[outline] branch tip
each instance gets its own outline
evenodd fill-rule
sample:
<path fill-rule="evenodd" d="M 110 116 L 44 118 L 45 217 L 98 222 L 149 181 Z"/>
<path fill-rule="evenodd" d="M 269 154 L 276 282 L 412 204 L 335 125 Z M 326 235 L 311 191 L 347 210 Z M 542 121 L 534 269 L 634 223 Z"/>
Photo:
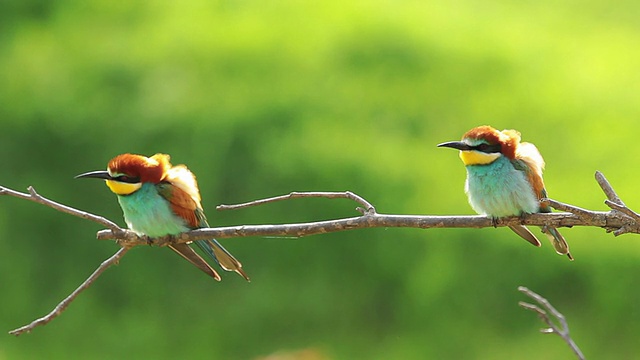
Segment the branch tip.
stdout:
<path fill-rule="evenodd" d="M 375 213 L 375 209 L 370 203 L 360 196 L 350 191 L 346 191 L 342 192 L 291 192 L 288 194 L 267 198 L 252 201 L 238 204 L 228 205 L 223 204 L 216 207 L 216 209 L 220 211 L 225 210 L 233 210 L 276 202 L 286 200 L 300 198 L 325 198 L 329 199 L 344 198 L 352 200 L 362 205 L 364 209 L 366 209 L 366 214 L 370 214 Z M 357 207 L 356 211 L 360 211 Z M 361 212 L 364 216 L 365 213 Z"/>
<path fill-rule="evenodd" d="M 547 328 L 540 329 L 540 332 L 545 334 L 554 333 L 560 336 L 567 344 L 579 360 L 584 360 L 584 356 L 569 334 L 569 328 L 564 315 L 555 309 L 547 299 L 525 287 L 519 285 L 518 290 L 533 299 L 545 309 L 543 309 L 536 305 L 527 303 L 520 301 L 518 304 L 526 309 L 536 312 L 541 320 L 549 327 Z M 555 324 L 548 315 L 549 312 L 560 324 L 560 328 Z"/>
<path fill-rule="evenodd" d="M 609 200 L 618 204 L 624 206 L 624 204 L 615 191 L 611 185 L 602 172 L 596 170 L 595 174 L 595 178 L 597 182 Z"/>
<path fill-rule="evenodd" d="M 120 260 L 126 253 L 130 249 L 122 247 L 114 255 L 102 262 L 98 268 L 77 288 L 66 298 L 59 303 L 50 313 L 26 325 L 10 331 L 9 334 L 18 336 L 24 333 L 29 333 L 36 327 L 45 325 L 63 313 L 81 292 L 88 288 L 106 269 L 113 265 L 118 264 Z"/>

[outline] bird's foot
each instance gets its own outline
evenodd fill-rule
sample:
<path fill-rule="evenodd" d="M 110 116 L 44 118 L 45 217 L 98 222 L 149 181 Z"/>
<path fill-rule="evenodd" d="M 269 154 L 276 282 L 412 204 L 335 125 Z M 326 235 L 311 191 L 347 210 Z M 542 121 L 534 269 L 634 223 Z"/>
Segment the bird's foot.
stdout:
<path fill-rule="evenodd" d="M 522 225 L 524 225 L 524 223 L 525 219 L 528 214 L 524 212 L 520 212 L 520 214 L 518 216 L 520 220 Z"/>
<path fill-rule="evenodd" d="M 143 239 L 146 243 L 146 244 L 150 246 L 153 245 L 154 239 L 146 235 L 142 235 Z"/>
<path fill-rule="evenodd" d="M 549 230 L 548 225 L 544 225 L 540 227 L 542 233 L 551 235 L 551 232 Z"/>
<path fill-rule="evenodd" d="M 174 243 L 175 240 L 178 239 L 178 236 L 177 236 L 169 234 L 166 235 L 150 239 L 148 240 L 150 241 L 149 245 L 153 245 L 161 247 L 163 247 Z"/>

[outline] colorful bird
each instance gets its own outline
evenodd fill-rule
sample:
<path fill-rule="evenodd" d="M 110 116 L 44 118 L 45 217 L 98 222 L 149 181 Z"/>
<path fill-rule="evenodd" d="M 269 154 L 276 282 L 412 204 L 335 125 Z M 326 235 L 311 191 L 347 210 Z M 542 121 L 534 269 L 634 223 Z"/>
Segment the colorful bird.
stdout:
<path fill-rule="evenodd" d="M 460 150 L 460 157 L 468 170 L 465 188 L 471 206 L 476 212 L 496 218 L 541 212 L 546 213 L 551 212 L 550 206 L 539 201 L 547 196 L 542 177 L 542 173 L 545 163 L 537 148 L 531 143 L 521 142 L 520 132 L 513 130 L 499 131 L 489 126 L 481 126 L 472 129 L 463 135 L 462 141 L 455 141 L 439 144 L 438 147 L 448 147 Z M 545 225 L 542 230 L 550 240 L 558 254 L 566 255 L 573 260 L 566 241 L 556 228 Z M 540 246 L 539 240 L 523 225 L 509 226 L 514 232 L 535 246 Z"/>
<path fill-rule="evenodd" d="M 117 156 L 110 160 L 106 171 L 94 171 L 81 174 L 75 178 L 97 178 L 106 180 L 106 185 L 116 194 L 129 229 L 141 235 L 145 235 L 151 238 L 179 234 L 193 229 L 209 227 L 201 203 L 201 199 L 195 176 L 185 165 L 171 166 L 169 154 L 158 154 L 148 157 L 128 153 Z M 195 241 L 196 245 L 226 271 L 234 271 L 249 281 L 248 277 L 242 269 L 242 264 L 237 260 L 214 239 Z M 168 246 L 185 259 L 216 280 L 221 281 L 219 274 L 196 252 L 187 244 L 177 244 Z"/>

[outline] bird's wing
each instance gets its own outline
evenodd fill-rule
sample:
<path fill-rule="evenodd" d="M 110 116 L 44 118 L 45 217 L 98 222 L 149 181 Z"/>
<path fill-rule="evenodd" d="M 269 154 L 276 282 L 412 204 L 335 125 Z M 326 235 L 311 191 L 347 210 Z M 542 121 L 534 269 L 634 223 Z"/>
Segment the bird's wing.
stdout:
<path fill-rule="evenodd" d="M 184 219 L 187 225 L 192 228 L 209 227 L 206 217 L 199 203 L 188 193 L 179 187 L 167 182 L 158 184 L 158 191 L 164 198 L 168 200 L 174 213 Z M 249 281 L 248 277 L 242 269 L 242 264 L 225 249 L 214 239 L 210 240 L 198 240 L 194 242 L 199 248 L 213 259 L 226 271 L 234 271 Z"/>
<path fill-rule="evenodd" d="M 199 204 L 185 191 L 169 182 L 162 182 L 156 185 L 159 194 L 168 201 L 169 201 L 171 208 L 176 215 L 183 219 L 188 227 L 194 229 L 199 227 L 199 220 L 196 214 L 196 210 L 199 208 Z"/>
<path fill-rule="evenodd" d="M 172 167 L 166 171 L 166 175 L 164 180 L 179 188 L 188 194 L 196 203 L 198 207 L 201 207 L 200 203 L 201 199 L 196 179 L 194 174 L 184 165 L 178 165 Z"/>
<path fill-rule="evenodd" d="M 516 158 L 512 162 L 515 168 L 525 173 L 530 184 L 532 185 L 534 192 L 538 199 L 546 198 L 547 194 L 542 177 L 542 171 L 544 168 L 545 164 L 543 159 L 536 147 L 530 143 L 521 143 L 518 148 L 516 154 Z M 547 204 L 541 204 L 540 209 L 541 212 L 550 212 L 551 210 Z"/>
<path fill-rule="evenodd" d="M 169 245 L 169 247 L 179 255 L 185 259 L 216 280 L 220 281 L 221 279 L 218 273 L 199 255 L 187 244 L 177 244 L 175 245 Z"/>

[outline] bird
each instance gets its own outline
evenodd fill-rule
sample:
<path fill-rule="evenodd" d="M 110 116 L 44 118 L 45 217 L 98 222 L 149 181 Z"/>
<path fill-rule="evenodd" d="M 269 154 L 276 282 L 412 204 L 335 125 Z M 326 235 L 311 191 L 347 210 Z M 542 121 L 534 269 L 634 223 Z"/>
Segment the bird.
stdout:
<path fill-rule="evenodd" d="M 550 205 L 539 200 L 547 197 L 542 175 L 545 163 L 536 146 L 530 143 L 521 142 L 521 133 L 512 129 L 500 131 L 490 126 L 485 125 L 473 128 L 464 134 L 461 141 L 451 141 L 436 145 L 460 150 L 459 155 L 467 170 L 465 189 L 471 207 L 478 213 L 497 218 L 534 213 L 551 213 Z M 546 225 L 542 227 L 542 231 L 548 237 L 558 254 L 567 256 L 573 261 L 567 242 L 555 227 Z M 540 242 L 530 230 L 522 225 L 509 226 L 515 233 L 535 246 L 540 247 Z"/>
<path fill-rule="evenodd" d="M 129 229 L 140 235 L 151 238 L 178 234 L 195 229 L 209 227 L 208 223 L 201 204 L 201 199 L 195 176 L 185 165 L 173 166 L 170 162 L 170 155 L 159 153 L 149 157 L 136 154 L 126 153 L 117 156 L 109 161 L 106 171 L 91 171 L 76 176 L 75 178 L 91 178 L 104 179 L 110 190 L 117 195 L 118 201 L 123 211 L 125 221 Z M 196 240 L 195 244 L 224 270 L 236 272 L 248 281 L 251 281 L 242 268 L 242 264 L 213 238 L 209 240 Z M 221 277 L 188 243 L 167 245 L 176 253 L 219 282 Z"/>

